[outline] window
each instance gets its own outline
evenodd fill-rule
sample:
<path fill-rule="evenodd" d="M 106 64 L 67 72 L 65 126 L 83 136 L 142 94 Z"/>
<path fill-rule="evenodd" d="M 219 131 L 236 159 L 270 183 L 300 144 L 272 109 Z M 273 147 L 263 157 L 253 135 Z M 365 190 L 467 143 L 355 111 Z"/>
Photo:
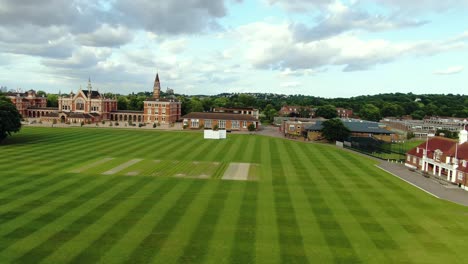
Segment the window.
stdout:
<path fill-rule="evenodd" d="M 198 128 L 199 126 L 199 119 L 191 119 L 191 127 L 194 128 Z"/>
<path fill-rule="evenodd" d="M 413 162 L 415 165 L 417 161 L 416 157 L 413 157 Z"/>
<path fill-rule="evenodd" d="M 422 166 L 423 164 L 423 163 L 422 159 L 419 159 L 419 165 Z"/>
<path fill-rule="evenodd" d="M 407 159 L 408 162 L 411 161 L 411 158 L 408 154 Z"/>
<path fill-rule="evenodd" d="M 289 131 L 294 131 L 295 130 L 295 126 L 294 125 L 290 125 L 289 127 Z"/>
<path fill-rule="evenodd" d="M 463 180 L 463 172 L 459 172 L 458 175 L 458 180 Z"/>
<path fill-rule="evenodd" d="M 225 129 L 226 127 L 226 121 L 224 120 L 219 120 L 218 125 L 219 128 Z"/>
<path fill-rule="evenodd" d="M 239 121 L 232 121 L 232 129 L 239 129 L 240 126 Z"/>
<path fill-rule="evenodd" d="M 148 109 L 148 114 L 151 115 L 152 114 L 152 110 L 150 109 Z"/>
<path fill-rule="evenodd" d="M 212 120 L 205 120 L 204 127 L 207 128 L 212 128 Z"/>
<path fill-rule="evenodd" d="M 84 101 L 81 99 L 77 99 L 76 104 L 76 110 L 84 110 Z"/>
<path fill-rule="evenodd" d="M 183 120 L 183 125 L 186 126 L 188 126 L 188 120 L 186 119 Z"/>
<path fill-rule="evenodd" d="M 166 110 L 165 105 L 162 109 L 162 113 L 163 115 L 166 114 Z"/>
<path fill-rule="evenodd" d="M 467 166 L 467 161 L 465 160 L 462 161 L 462 166 L 465 167 Z"/>
<path fill-rule="evenodd" d="M 247 128 L 247 123 L 248 122 L 244 121 L 242 123 L 243 128 Z"/>
<path fill-rule="evenodd" d="M 438 149 L 436 150 L 435 150 L 434 154 L 434 158 L 436 161 L 440 161 L 440 158 L 442 154 L 442 151 Z"/>

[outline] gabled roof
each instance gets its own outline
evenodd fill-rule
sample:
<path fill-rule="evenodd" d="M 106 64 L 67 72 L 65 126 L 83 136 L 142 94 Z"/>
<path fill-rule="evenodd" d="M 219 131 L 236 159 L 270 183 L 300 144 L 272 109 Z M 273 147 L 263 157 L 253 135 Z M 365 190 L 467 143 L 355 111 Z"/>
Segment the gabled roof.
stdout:
<path fill-rule="evenodd" d="M 457 156 L 458 159 L 468 160 L 468 141 L 462 144 L 458 144 L 457 140 L 450 139 L 442 137 L 432 137 L 426 142 L 422 143 L 416 147 L 408 151 L 407 154 L 416 156 L 421 157 L 423 156 L 423 150 L 425 150 L 427 145 L 428 156 L 431 157 L 435 150 L 441 150 L 445 156 L 449 156 L 453 157 Z M 421 149 L 418 154 L 417 148 Z"/>
<path fill-rule="evenodd" d="M 98 98 L 100 97 L 100 93 L 97 91 L 91 91 L 91 98 Z M 90 91 L 86 90 L 82 90 L 82 92 L 83 92 L 85 96 L 89 98 L 88 93 Z"/>
<path fill-rule="evenodd" d="M 193 118 L 202 119 L 209 119 L 224 120 L 228 120 L 249 121 L 259 121 L 251 115 L 241 114 L 224 113 L 220 112 L 193 112 L 181 117 L 184 119 L 189 119 Z"/>

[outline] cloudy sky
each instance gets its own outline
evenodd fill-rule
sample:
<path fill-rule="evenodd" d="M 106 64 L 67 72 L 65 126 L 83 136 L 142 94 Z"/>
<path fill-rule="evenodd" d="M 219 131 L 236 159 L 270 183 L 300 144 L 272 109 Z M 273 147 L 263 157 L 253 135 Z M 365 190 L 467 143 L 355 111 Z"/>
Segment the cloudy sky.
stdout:
<path fill-rule="evenodd" d="M 142 91 L 151 91 L 155 73 L 159 72 L 163 89 L 169 87 L 182 94 L 216 94 L 224 92 L 269 92 L 289 94 L 303 94 L 327 97 L 344 97 L 391 92 L 438 93 L 468 94 L 468 0 L 199 0 L 0 0 L 0 85 L 13 89 L 17 88 L 43 90 L 53 93 L 75 91 L 81 86 L 85 87 L 89 76 L 94 86 L 102 91 L 125 94 Z"/>

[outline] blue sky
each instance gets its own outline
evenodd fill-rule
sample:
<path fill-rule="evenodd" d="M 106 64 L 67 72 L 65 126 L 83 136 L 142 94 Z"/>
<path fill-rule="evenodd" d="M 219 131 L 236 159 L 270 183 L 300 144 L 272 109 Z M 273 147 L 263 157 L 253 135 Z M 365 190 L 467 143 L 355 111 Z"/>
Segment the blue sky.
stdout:
<path fill-rule="evenodd" d="M 216 94 L 224 92 L 265 92 L 314 95 L 324 97 L 344 97 L 393 92 L 468 94 L 468 15 L 468 1 L 408 0 L 159 0 L 45 0 L 38 4 L 34 1 L 0 0 L 0 85 L 13 89 L 36 89 L 54 93 L 75 91 L 81 86 L 85 87 L 89 76 L 94 86 L 101 91 L 124 94 L 151 90 L 155 74 L 159 72 L 163 89 L 169 87 L 182 94 Z"/>

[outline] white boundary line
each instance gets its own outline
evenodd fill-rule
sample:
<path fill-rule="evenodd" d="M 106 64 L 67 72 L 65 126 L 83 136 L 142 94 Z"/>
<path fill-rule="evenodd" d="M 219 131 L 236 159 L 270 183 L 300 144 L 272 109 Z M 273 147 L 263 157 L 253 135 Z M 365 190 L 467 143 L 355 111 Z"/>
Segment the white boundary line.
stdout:
<path fill-rule="evenodd" d="M 378 165 L 374 165 L 378 168 L 388 173 L 401 180 L 406 182 L 419 189 L 439 199 L 441 199 L 440 197 L 420 187 L 404 179 L 389 171 L 385 169 L 378 166 Z"/>

